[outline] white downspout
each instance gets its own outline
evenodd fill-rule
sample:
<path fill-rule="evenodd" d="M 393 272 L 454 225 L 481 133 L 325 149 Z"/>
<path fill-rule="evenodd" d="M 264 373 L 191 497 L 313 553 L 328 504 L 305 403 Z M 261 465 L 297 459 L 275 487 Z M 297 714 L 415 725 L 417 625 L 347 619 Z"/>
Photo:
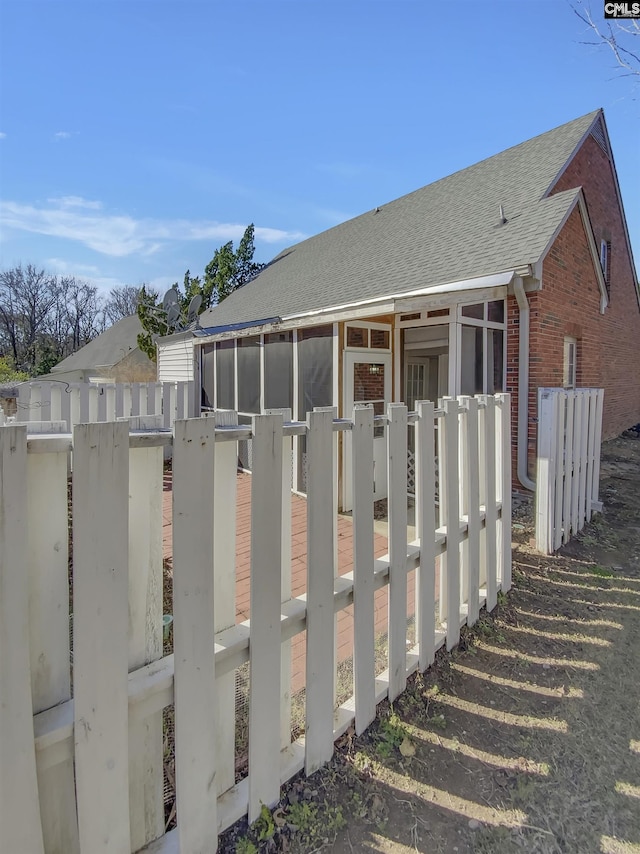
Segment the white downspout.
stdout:
<path fill-rule="evenodd" d="M 517 460 L 517 471 L 518 479 L 523 487 L 534 492 L 537 484 L 528 476 L 528 425 L 529 357 L 530 311 L 528 300 L 524 290 L 522 277 L 514 277 L 514 291 L 519 310 L 519 346 L 518 409 Z"/>

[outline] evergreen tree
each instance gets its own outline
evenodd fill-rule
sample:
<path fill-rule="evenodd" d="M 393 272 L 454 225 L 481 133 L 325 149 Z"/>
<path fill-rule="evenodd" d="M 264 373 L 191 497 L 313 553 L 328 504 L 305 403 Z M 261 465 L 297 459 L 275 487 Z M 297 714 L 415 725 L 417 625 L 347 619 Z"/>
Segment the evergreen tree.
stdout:
<path fill-rule="evenodd" d="M 206 266 L 203 279 L 191 276 L 189 270 L 186 271 L 182 287 L 177 283 L 172 286 L 178 294 L 178 303 L 180 310 L 180 318 L 185 322 L 189 304 L 192 298 L 197 295 L 203 296 L 199 314 L 222 301 L 234 291 L 250 281 L 266 266 L 253 261 L 255 250 L 254 240 L 255 232 L 254 225 L 250 224 L 246 229 L 235 251 L 232 240 L 215 250 L 212 260 Z M 157 293 L 151 293 L 143 286 L 140 292 L 137 314 L 145 331 L 137 336 L 138 347 L 156 362 L 156 350 L 155 341 L 157 337 L 167 335 L 170 331 L 165 310 L 159 301 Z"/>

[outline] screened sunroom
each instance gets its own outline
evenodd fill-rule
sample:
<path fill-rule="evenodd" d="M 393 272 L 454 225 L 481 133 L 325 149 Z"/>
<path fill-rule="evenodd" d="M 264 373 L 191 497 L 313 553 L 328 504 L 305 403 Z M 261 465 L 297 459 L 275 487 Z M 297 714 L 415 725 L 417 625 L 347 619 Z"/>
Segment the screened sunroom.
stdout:
<path fill-rule="evenodd" d="M 465 294 L 448 295 L 448 305 L 290 328 L 278 318 L 197 330 L 194 345 L 194 365 L 202 410 L 235 410 L 240 424 L 250 424 L 252 416 L 274 409 L 289 410 L 293 420 L 305 421 L 307 413 L 317 407 L 334 407 L 338 417 L 349 417 L 355 403 L 371 404 L 376 415 L 383 415 L 390 401 L 405 402 L 411 412 L 419 399 L 436 401 L 447 395 L 488 393 L 493 394 L 505 390 L 506 362 L 506 294 L 499 290 L 500 299 L 461 301 Z M 376 499 L 386 497 L 386 458 L 384 422 L 376 423 L 374 441 L 374 490 Z M 302 493 L 306 492 L 306 448 L 304 436 L 295 440 L 293 489 Z M 350 509 L 349 478 L 341 478 L 340 503 L 344 510 Z M 251 471 L 251 442 L 242 444 L 239 465 Z M 341 471 L 350 465 L 348 439 L 341 444 L 339 457 Z M 409 481 L 412 475 L 413 441 L 409 435 Z"/>

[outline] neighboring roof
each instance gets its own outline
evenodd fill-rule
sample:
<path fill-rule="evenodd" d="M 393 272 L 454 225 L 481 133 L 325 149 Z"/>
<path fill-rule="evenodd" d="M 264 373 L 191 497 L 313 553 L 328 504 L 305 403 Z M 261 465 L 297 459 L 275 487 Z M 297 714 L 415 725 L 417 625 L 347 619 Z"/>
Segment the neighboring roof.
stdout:
<path fill-rule="evenodd" d="M 137 347 L 137 335 L 144 330 L 137 315 L 132 315 L 117 322 L 80 349 L 57 364 L 52 370 L 51 374 L 80 370 L 89 370 L 99 367 L 110 367 L 121 361 L 129 352 Z"/>
<path fill-rule="evenodd" d="M 276 314 L 285 319 L 292 316 L 452 282 L 512 270 L 538 261 L 552 236 L 578 198 L 579 188 L 545 197 L 582 140 L 602 114 L 597 110 L 317 235 L 282 252 L 254 280 L 199 317 L 202 327 L 225 325 Z M 500 222 L 500 205 L 507 221 Z"/>

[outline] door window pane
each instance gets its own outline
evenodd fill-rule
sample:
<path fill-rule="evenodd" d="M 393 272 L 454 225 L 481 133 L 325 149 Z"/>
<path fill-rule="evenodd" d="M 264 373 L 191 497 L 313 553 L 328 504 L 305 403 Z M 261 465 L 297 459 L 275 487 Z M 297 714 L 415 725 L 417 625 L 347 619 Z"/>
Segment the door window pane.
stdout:
<path fill-rule="evenodd" d="M 379 415 L 384 413 L 385 399 L 385 364 L 363 363 L 354 364 L 354 403 L 372 404 L 374 408 L 374 414 Z M 384 424 L 377 424 L 374 428 L 374 437 L 384 436 Z"/>
<path fill-rule="evenodd" d="M 360 347 L 364 348 L 368 347 L 368 329 L 366 328 L 349 326 L 347 328 L 347 347 Z"/>
<path fill-rule="evenodd" d="M 390 349 L 390 334 L 388 330 L 384 330 L 372 329 L 370 332 L 371 340 L 370 347 L 377 349 Z"/>

